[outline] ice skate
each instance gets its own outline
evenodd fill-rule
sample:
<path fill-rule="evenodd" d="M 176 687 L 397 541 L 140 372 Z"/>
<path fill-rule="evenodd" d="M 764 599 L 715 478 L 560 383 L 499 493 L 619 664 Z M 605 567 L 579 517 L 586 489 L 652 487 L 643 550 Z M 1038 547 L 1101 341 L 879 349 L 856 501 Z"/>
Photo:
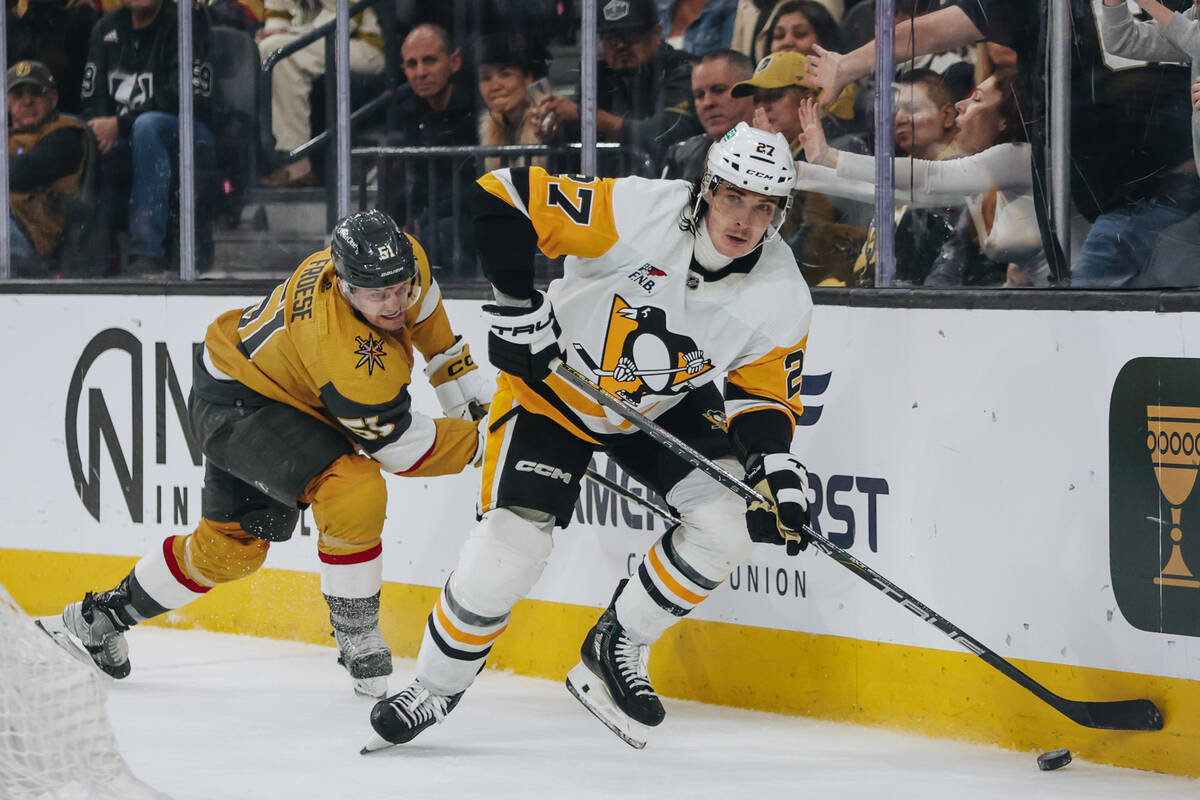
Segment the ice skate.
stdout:
<path fill-rule="evenodd" d="M 88 592 L 82 601 L 70 604 L 64 610 L 60 618 L 49 617 L 37 620 L 37 624 L 60 645 L 77 657 L 81 646 L 94 665 L 113 678 L 120 679 L 126 677 L 131 671 L 127 644 L 123 634 L 130 628 L 119 617 L 113 609 L 112 592 L 96 594 Z"/>
<path fill-rule="evenodd" d="M 666 713 L 648 678 L 649 645 L 640 645 L 629 639 L 616 617 L 615 605 L 611 604 L 589 632 L 581 649 L 581 661 L 568 674 L 566 684 L 573 695 L 624 742 L 637 749 L 646 747 L 648 728 L 661 723 Z"/>
<path fill-rule="evenodd" d="M 432 693 L 421 684 L 419 680 L 415 680 L 401 692 L 377 703 L 372 710 L 370 720 L 376 735 L 362 748 L 361 753 L 365 754 L 410 741 L 427 728 L 442 721 L 459 702 L 464 692 L 446 696 Z"/>
<path fill-rule="evenodd" d="M 357 633 L 349 633 L 335 630 L 333 634 L 339 649 L 338 663 L 345 667 L 354 680 L 354 690 L 358 695 L 381 699 L 387 696 L 387 677 L 392 671 L 392 654 L 377 626 Z"/>

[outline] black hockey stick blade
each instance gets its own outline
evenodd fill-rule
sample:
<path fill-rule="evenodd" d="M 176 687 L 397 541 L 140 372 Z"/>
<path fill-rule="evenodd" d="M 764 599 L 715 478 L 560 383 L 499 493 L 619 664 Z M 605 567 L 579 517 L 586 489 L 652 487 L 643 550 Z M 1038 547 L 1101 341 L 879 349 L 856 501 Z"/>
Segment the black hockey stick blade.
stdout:
<path fill-rule="evenodd" d="M 1162 730 L 1164 720 L 1154 703 L 1146 699 L 1114 701 L 1078 701 L 1064 698 L 1050 691 L 1028 675 L 866 564 L 822 536 L 809 526 L 805 530 L 813 545 L 897 603 L 906 608 L 1079 725 L 1099 729 L 1139 731 Z M 603 406 L 614 411 L 669 450 L 745 499 L 763 501 L 763 496 L 738 478 L 564 362 L 559 361 L 553 368 L 557 375 Z"/>
<path fill-rule="evenodd" d="M 1164 722 L 1160 712 L 1156 705 L 1149 700 L 1139 699 L 1120 701 L 1073 701 L 1061 699 L 1066 708 L 1056 706 L 1060 711 L 1078 724 L 1097 729 L 1139 731 L 1153 731 L 1162 730 Z"/>

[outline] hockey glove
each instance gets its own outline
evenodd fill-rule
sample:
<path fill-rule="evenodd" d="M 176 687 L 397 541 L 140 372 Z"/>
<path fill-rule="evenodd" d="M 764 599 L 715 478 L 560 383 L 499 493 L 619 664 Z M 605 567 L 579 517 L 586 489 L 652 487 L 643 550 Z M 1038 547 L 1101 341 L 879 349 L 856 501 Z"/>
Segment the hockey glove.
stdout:
<path fill-rule="evenodd" d="M 787 555 L 795 555 L 807 548 L 811 538 L 804 530 L 810 521 L 807 471 L 797 458 L 788 453 L 756 454 L 747 459 L 746 482 L 766 498 L 766 502 L 748 501 L 746 515 L 748 532 L 753 541 L 774 544 L 786 544 Z"/>
<path fill-rule="evenodd" d="M 549 300 L 539 291 L 534 297 L 532 308 L 493 304 L 484 305 L 482 309 L 487 316 L 489 325 L 489 361 L 500 370 L 528 382 L 540 382 L 550 374 L 552 362 L 563 355 L 556 338 L 561 332 Z"/>
<path fill-rule="evenodd" d="M 425 373 L 434 389 L 445 416 L 464 419 L 478 419 L 474 414 L 477 407 L 485 412 L 490 404 L 491 393 L 471 356 L 469 347 L 460 337 L 456 337 L 455 344 L 429 359 Z"/>

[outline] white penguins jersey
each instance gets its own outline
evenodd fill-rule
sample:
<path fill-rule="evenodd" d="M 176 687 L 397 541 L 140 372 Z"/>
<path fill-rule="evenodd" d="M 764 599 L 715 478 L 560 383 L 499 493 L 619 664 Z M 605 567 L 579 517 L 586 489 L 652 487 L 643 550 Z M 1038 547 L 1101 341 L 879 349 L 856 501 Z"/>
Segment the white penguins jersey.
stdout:
<path fill-rule="evenodd" d="M 686 392 L 727 375 L 725 414 L 729 421 L 746 412 L 768 408 L 784 412 L 793 422 L 804 411 L 800 399 L 802 367 L 812 313 L 811 296 L 790 249 L 777 238 L 764 244 L 748 272 L 729 268 L 712 277 L 691 270 L 694 235 L 680 224 L 691 203 L 690 184 L 681 181 L 551 175 L 538 166 L 525 170 L 498 169 L 479 179 L 480 186 L 527 216 L 536 230 L 539 248 L 550 258 L 566 254 L 563 277 L 552 282 L 546 291 L 561 329 L 559 340 L 569 364 L 654 419 L 678 403 Z M 553 373 L 542 387 L 511 379 L 517 401 L 530 410 L 550 416 L 587 438 L 632 432 L 631 424 L 585 397 Z"/>

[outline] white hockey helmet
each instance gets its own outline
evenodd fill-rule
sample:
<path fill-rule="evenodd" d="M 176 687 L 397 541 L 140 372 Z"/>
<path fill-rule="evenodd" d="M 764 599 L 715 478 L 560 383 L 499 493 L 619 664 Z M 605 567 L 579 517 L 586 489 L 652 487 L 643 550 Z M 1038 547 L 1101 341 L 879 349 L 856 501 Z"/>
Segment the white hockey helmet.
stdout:
<path fill-rule="evenodd" d="M 711 145 L 708 151 L 703 186 L 705 192 L 713 187 L 713 178 L 719 178 L 736 187 L 770 196 L 789 198 L 796 182 L 796 174 L 788 140 L 780 133 L 771 133 L 751 126 L 745 122 L 739 122 L 736 126 Z"/>
<path fill-rule="evenodd" d="M 700 200 L 708 193 L 716 189 L 721 181 L 742 189 L 773 197 L 784 198 L 766 239 L 772 238 L 790 210 L 796 178 L 796 173 L 788 140 L 780 133 L 771 133 L 751 126 L 743 120 L 710 146 L 695 206 L 692 210 L 692 218 L 696 221 Z"/>

